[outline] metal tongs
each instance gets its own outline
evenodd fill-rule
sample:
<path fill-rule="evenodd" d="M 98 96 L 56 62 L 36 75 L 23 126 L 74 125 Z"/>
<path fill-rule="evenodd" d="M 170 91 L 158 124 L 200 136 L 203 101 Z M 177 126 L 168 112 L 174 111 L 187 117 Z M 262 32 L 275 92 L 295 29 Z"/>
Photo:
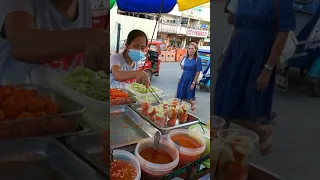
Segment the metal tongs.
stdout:
<path fill-rule="evenodd" d="M 163 102 L 162 98 L 159 97 L 159 96 L 151 86 L 149 85 L 147 88 L 151 93 L 154 97 L 158 103 L 163 104 Z"/>

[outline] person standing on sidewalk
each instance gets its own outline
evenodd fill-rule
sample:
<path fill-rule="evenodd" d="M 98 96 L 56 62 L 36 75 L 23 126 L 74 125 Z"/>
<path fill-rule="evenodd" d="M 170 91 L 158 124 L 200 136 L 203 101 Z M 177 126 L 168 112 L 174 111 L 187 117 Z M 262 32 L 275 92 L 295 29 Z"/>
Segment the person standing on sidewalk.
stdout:
<path fill-rule="evenodd" d="M 179 81 L 176 94 L 176 98 L 183 100 L 191 104 L 191 108 L 193 112 L 195 108 L 195 100 L 196 84 L 198 81 L 199 76 L 202 69 L 201 58 L 198 57 L 198 47 L 196 43 L 192 42 L 191 42 L 188 47 L 187 54 L 185 58 L 183 60 L 181 64 L 181 67 L 183 71 Z"/>

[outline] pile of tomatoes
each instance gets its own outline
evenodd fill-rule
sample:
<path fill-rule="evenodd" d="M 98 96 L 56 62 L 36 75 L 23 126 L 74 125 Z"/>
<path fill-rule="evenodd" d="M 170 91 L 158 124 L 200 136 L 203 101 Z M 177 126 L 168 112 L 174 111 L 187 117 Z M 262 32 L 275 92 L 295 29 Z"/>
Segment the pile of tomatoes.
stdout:
<path fill-rule="evenodd" d="M 0 89 L 0 138 L 9 137 L 17 137 L 38 136 L 38 135 L 54 133 L 62 131 L 67 131 L 67 127 L 68 125 L 67 121 L 61 118 L 46 119 L 45 120 L 46 116 L 59 114 L 60 107 L 48 97 L 43 96 L 39 96 L 37 91 L 33 90 L 27 90 L 19 88 L 14 86 L 9 85 L 7 86 L 1 86 Z M 17 120 L 25 120 L 18 123 L 10 123 L 10 121 Z"/>
<path fill-rule="evenodd" d="M 133 102 L 132 98 L 130 97 L 129 96 L 127 92 L 123 90 L 114 88 L 111 88 L 110 91 L 110 103 L 111 107 L 113 105 L 120 105 L 129 104 Z"/>

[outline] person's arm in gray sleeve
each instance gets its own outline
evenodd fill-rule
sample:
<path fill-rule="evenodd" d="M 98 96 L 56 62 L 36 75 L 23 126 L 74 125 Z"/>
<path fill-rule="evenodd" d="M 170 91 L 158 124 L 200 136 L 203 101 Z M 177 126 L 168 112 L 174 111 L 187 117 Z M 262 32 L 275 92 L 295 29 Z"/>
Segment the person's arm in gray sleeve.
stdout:
<path fill-rule="evenodd" d="M 35 10 L 33 9 L 32 0 L 0 0 L 0 23 L 2 31 L 2 36 L 7 39 L 10 45 L 13 57 L 18 60 L 29 63 L 46 63 L 70 54 L 82 52 L 89 46 L 106 43 L 105 40 L 109 38 L 109 34 L 97 29 L 86 28 L 67 31 L 52 31 L 36 28 L 33 19 Z"/>

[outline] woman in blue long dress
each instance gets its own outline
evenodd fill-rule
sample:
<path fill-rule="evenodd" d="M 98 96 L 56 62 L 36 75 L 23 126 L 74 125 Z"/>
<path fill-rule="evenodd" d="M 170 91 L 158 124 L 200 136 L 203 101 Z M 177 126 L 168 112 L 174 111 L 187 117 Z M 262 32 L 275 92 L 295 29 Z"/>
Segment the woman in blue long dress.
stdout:
<path fill-rule="evenodd" d="M 262 155 L 267 155 L 270 151 L 272 134 L 263 129 L 258 123 L 257 119 L 263 117 L 269 117 L 271 114 L 275 76 L 275 66 L 283 50 L 289 31 L 294 30 L 295 26 L 295 18 L 293 6 L 293 0 L 239 0 L 234 11 L 234 30 L 221 69 L 216 85 L 214 108 L 215 114 L 226 119 L 243 126 L 257 133 L 260 139 L 260 151 Z"/>
<path fill-rule="evenodd" d="M 194 102 L 195 98 L 196 87 L 196 83 L 198 79 L 199 75 L 202 70 L 201 58 L 198 57 L 198 48 L 196 43 L 192 42 L 191 42 L 188 47 L 187 54 L 183 61 L 182 66 L 183 72 L 180 78 L 178 85 L 176 96 L 176 98 L 189 102 L 191 105 L 191 109 L 194 110 L 195 106 Z"/>

